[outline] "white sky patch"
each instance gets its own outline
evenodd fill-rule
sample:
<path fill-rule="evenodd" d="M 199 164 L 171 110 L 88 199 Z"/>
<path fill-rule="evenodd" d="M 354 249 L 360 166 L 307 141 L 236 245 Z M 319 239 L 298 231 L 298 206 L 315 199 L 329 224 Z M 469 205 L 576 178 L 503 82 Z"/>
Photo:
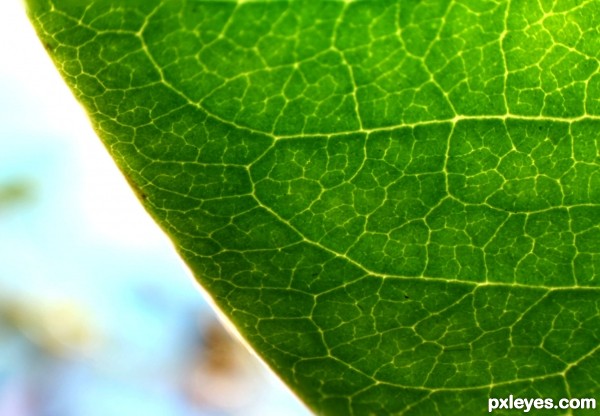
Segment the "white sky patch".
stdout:
<path fill-rule="evenodd" d="M 151 246 L 159 246 L 165 243 L 166 237 L 145 211 L 110 158 L 108 154 L 96 137 L 89 137 L 99 146 L 82 146 L 81 158 L 82 170 L 85 174 L 85 186 L 82 190 L 81 201 L 86 219 L 94 234 L 104 238 L 114 240 L 115 243 L 144 248 Z M 169 250 L 173 248 L 164 247 Z"/>

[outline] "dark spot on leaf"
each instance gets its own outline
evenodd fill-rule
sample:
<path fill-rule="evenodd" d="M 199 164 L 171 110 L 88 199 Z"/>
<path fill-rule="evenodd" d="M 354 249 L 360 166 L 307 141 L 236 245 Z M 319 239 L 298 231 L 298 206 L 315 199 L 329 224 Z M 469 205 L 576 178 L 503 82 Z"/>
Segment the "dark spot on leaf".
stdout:
<path fill-rule="evenodd" d="M 44 48 L 49 54 L 53 54 L 53 53 L 55 49 L 55 45 L 53 45 L 49 42 L 44 40 L 43 39 L 42 44 Z"/>

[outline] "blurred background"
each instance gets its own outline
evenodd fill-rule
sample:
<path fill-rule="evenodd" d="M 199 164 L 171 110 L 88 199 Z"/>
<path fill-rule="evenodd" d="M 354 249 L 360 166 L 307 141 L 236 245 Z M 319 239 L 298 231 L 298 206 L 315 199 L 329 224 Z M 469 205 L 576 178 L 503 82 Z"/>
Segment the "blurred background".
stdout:
<path fill-rule="evenodd" d="M 20 0 L 0 1 L 0 416 L 261 415 L 306 415 L 310 414 L 260 362 L 227 334 L 162 232 L 146 215 L 94 134 L 81 107 L 74 100 L 36 38 Z"/>

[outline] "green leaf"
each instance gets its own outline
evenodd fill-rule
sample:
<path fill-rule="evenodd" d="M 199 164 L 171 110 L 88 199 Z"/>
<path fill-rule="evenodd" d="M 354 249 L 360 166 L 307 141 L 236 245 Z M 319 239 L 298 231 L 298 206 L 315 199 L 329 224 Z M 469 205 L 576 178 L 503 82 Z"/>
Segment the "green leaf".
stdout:
<path fill-rule="evenodd" d="M 593 397 L 600 393 L 600 43 L 598 1 L 418 1 L 336 2 L 332 1 L 244 2 L 135 0 L 28 0 L 29 14 L 43 42 L 70 87 L 89 112 L 94 127 L 144 205 L 169 236 L 204 288 L 268 365 L 318 414 L 470 415 L 486 413 L 488 397 Z"/>

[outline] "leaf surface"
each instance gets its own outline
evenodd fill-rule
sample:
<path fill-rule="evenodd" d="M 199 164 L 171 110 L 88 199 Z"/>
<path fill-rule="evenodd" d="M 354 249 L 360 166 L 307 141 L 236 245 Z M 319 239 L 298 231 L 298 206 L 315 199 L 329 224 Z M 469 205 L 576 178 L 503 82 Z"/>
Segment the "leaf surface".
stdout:
<path fill-rule="evenodd" d="M 600 392 L 600 143 L 599 2 L 511 1 L 244 2 L 131 0 L 28 0 L 29 14 L 45 46 L 72 90 L 88 111 L 94 127 L 144 205 L 171 238 L 199 281 L 254 349 L 317 414 L 355 414 L 460 415 L 485 413 L 488 397 L 593 397 Z"/>

